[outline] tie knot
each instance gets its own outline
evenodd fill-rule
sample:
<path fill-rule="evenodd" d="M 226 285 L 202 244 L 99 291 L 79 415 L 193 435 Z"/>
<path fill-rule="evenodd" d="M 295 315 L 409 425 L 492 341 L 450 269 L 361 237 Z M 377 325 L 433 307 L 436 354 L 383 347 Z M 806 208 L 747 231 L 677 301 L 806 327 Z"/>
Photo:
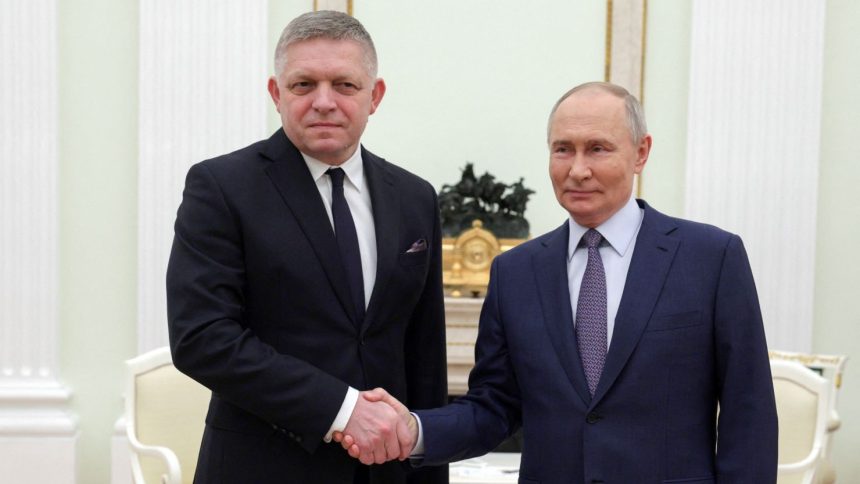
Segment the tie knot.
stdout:
<path fill-rule="evenodd" d="M 326 173 L 331 177 L 332 183 L 334 187 L 342 187 L 344 179 L 345 174 L 342 168 L 329 168 Z"/>
<path fill-rule="evenodd" d="M 583 238 L 588 248 L 593 248 L 598 247 L 603 238 L 599 232 L 594 229 L 590 229 L 584 234 Z"/>

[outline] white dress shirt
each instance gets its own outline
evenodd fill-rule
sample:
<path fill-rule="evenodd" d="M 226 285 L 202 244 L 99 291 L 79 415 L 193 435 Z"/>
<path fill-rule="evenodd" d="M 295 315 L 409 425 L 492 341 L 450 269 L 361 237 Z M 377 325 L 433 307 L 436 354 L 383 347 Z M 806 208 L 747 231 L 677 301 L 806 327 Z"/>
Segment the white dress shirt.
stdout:
<path fill-rule="evenodd" d="M 599 248 L 606 278 L 607 302 L 607 349 L 611 342 L 616 318 L 634 249 L 635 243 L 644 215 L 644 210 L 640 208 L 632 196 L 625 205 L 602 224 L 594 228 L 604 237 Z M 590 229 L 577 224 L 571 216 L 569 220 L 569 239 L 567 272 L 571 306 L 574 324 L 576 319 L 577 305 L 581 283 L 587 262 L 587 249 L 581 241 L 583 235 Z"/>
<path fill-rule="evenodd" d="M 370 194 L 364 171 L 360 148 L 339 167 L 345 172 L 344 195 L 355 225 L 361 260 L 364 289 L 365 308 L 369 303 L 376 277 L 377 253 L 375 230 Z M 326 174 L 327 170 L 336 167 L 315 159 L 303 153 L 303 157 L 320 193 L 330 222 L 334 228 L 332 212 L 332 186 L 330 177 Z M 330 442 L 333 431 L 342 431 L 346 426 L 357 402 L 360 393 L 356 389 L 350 386 L 341 407 L 325 437 L 323 441 Z"/>

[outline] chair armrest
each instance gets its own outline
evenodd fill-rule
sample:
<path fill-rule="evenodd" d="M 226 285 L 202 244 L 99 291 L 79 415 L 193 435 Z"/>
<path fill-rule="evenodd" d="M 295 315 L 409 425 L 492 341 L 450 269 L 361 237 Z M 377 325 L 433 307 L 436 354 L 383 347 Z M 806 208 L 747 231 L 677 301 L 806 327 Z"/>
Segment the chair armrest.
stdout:
<path fill-rule="evenodd" d="M 162 475 L 162 484 L 182 484 L 180 464 L 178 458 L 174 452 L 167 447 L 146 445 L 141 443 L 134 438 L 129 434 L 129 443 L 133 453 L 150 456 L 162 460 L 167 469 L 167 473 Z M 142 472 L 138 459 L 132 459 L 132 466 L 135 482 L 144 483 Z"/>
<path fill-rule="evenodd" d="M 841 419 L 835 411 L 831 411 L 827 421 L 827 432 L 833 432 L 837 430 L 841 427 Z"/>
<path fill-rule="evenodd" d="M 790 474 L 795 473 L 802 472 L 814 466 L 815 462 L 820 458 L 821 451 L 821 447 L 819 444 L 815 444 L 808 455 L 803 460 L 788 464 L 778 464 L 778 473 L 786 473 Z"/>

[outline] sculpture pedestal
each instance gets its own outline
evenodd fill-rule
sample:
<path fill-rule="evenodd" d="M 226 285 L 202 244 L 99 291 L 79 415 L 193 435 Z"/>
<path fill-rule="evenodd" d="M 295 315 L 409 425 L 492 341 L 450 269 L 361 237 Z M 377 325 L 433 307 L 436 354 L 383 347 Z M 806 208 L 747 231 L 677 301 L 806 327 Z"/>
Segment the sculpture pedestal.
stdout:
<path fill-rule="evenodd" d="M 464 395 L 468 389 L 468 379 L 469 373 L 474 365 L 474 348 L 478 330 L 478 324 L 483 298 L 456 298 L 450 297 L 445 299 L 448 376 L 448 390 L 450 396 Z"/>

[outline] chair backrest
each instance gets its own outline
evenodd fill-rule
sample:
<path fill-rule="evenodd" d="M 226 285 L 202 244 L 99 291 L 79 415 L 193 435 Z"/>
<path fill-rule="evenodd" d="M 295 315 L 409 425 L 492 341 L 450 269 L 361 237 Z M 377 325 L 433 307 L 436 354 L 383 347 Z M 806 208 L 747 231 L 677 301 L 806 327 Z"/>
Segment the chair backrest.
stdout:
<path fill-rule="evenodd" d="M 828 412 L 830 408 L 830 387 L 827 380 L 799 363 L 791 361 L 771 360 L 771 367 L 779 421 L 779 484 L 796 483 L 807 484 L 813 482 L 817 466 L 821 460 L 823 447 L 826 439 Z"/>
<path fill-rule="evenodd" d="M 836 482 L 835 470 L 830 460 L 833 443 L 833 433 L 841 427 L 841 419 L 838 412 L 838 400 L 842 385 L 844 372 L 848 357 L 844 355 L 820 354 L 812 354 L 771 350 L 769 354 L 771 360 L 795 361 L 819 373 L 830 382 L 831 395 L 828 416 L 827 435 L 825 439 L 822 451 L 823 459 L 816 475 L 816 483 L 821 484 L 831 484 Z"/>
<path fill-rule="evenodd" d="M 127 361 L 128 377 L 126 392 L 126 419 L 129 439 L 132 450 L 132 466 L 136 482 L 160 483 L 171 461 L 178 461 L 181 472 L 181 482 L 190 484 L 193 480 L 208 404 L 211 394 L 209 390 L 177 370 L 172 363 L 168 347 L 162 347 Z M 147 448 L 158 447 L 157 452 L 146 452 Z M 165 458 L 163 454 L 174 454 L 175 458 Z M 165 476 L 164 481 L 171 482 L 170 478 Z"/>

